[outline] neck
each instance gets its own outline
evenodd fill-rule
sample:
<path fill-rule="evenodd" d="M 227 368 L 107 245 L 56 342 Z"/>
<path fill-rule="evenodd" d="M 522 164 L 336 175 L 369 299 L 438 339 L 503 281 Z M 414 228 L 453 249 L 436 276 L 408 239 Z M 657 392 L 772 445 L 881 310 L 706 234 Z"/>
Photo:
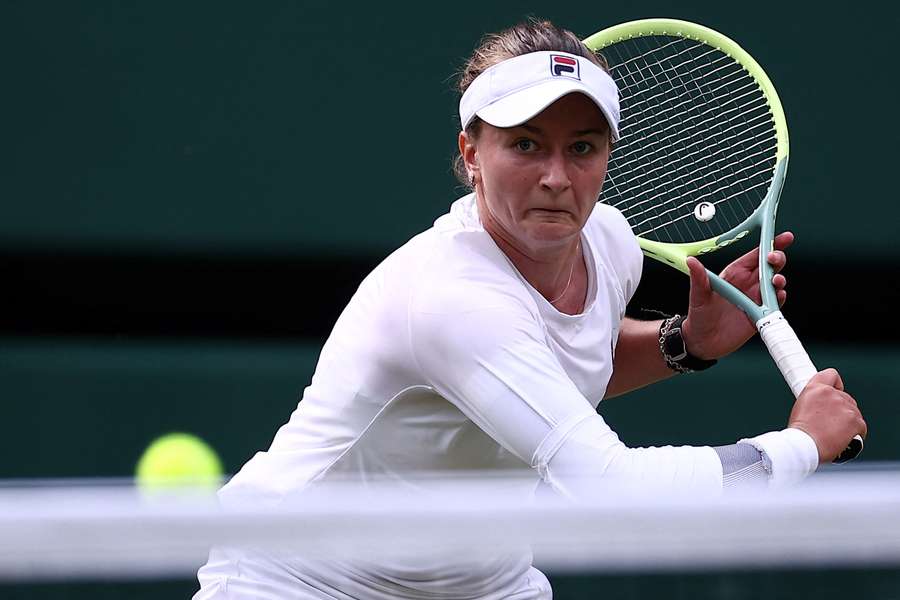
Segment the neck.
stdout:
<path fill-rule="evenodd" d="M 552 244 L 530 245 L 505 232 L 496 222 L 480 201 L 479 211 L 484 228 L 529 284 L 560 311 L 574 314 L 582 310 L 587 289 L 586 268 L 581 250 L 580 235 Z"/>

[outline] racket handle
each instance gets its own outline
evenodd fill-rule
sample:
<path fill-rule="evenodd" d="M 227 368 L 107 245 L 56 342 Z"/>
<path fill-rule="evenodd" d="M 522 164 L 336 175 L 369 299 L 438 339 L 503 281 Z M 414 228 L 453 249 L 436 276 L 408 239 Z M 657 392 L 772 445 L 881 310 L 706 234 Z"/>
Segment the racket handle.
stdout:
<path fill-rule="evenodd" d="M 783 376 L 791 389 L 794 396 L 798 397 L 813 376 L 818 372 L 795 333 L 780 311 L 775 311 L 757 321 L 756 325 L 762 339 Z M 857 457 L 863 449 L 863 438 L 857 434 L 847 447 L 833 462 L 838 463 L 844 463 Z"/>
<path fill-rule="evenodd" d="M 775 311 L 757 321 L 756 325 L 763 341 L 795 397 L 798 397 L 813 376 L 818 372 L 795 333 L 780 311 Z"/>

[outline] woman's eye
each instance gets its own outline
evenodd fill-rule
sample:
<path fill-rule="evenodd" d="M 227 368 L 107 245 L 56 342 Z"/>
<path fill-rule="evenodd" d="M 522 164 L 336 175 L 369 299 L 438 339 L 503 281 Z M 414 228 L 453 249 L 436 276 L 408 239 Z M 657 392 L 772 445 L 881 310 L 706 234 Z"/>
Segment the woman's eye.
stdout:
<path fill-rule="evenodd" d="M 521 151 L 526 152 L 533 151 L 536 147 L 535 143 L 529 139 L 521 139 L 516 142 L 516 148 Z"/>
<path fill-rule="evenodd" d="M 583 155 L 589 153 L 593 147 L 591 143 L 580 141 L 573 144 L 572 147 L 573 152 L 578 155 Z"/>

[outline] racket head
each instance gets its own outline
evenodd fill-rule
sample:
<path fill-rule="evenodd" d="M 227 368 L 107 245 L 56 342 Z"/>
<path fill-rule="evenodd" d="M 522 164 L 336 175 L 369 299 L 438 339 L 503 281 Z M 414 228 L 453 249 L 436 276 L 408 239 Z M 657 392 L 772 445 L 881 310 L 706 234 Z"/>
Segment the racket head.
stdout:
<path fill-rule="evenodd" d="M 773 84 L 760 65 L 732 39 L 702 25 L 674 19 L 645 19 L 609 27 L 583 40 L 588 47 L 603 54 L 619 87 L 622 107 L 621 139 L 611 156 L 607 180 L 599 199 L 621 210 L 632 226 L 646 255 L 687 273 L 686 257 L 705 254 L 726 247 L 760 227 L 762 240 L 771 247 L 774 231 L 774 219 L 787 168 L 789 149 L 788 130 L 781 102 Z M 702 211 L 708 203 L 715 209 L 711 217 Z"/>

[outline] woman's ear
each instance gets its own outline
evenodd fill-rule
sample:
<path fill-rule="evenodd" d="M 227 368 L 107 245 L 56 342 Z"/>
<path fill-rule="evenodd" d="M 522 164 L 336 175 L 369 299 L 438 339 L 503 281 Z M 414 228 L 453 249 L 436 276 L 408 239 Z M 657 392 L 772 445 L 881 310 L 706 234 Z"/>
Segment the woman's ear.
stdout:
<path fill-rule="evenodd" d="M 465 131 L 461 131 L 458 139 L 459 147 L 459 151 L 466 169 L 470 185 L 474 187 L 476 179 L 479 170 L 477 158 L 478 159 L 476 147 L 473 139 Z"/>

